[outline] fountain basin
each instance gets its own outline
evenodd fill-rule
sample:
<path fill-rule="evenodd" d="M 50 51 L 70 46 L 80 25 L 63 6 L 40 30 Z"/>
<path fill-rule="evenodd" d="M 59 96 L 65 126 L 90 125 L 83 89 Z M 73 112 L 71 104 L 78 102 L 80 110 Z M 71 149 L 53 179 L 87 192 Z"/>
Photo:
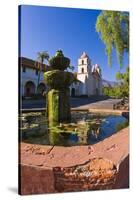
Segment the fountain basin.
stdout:
<path fill-rule="evenodd" d="M 24 195 L 31 194 L 39 194 L 50 193 L 78 191 L 101 190 L 128 188 L 129 186 L 129 149 L 128 128 L 125 128 L 103 141 L 93 145 L 77 146 L 65 147 L 61 146 L 43 145 L 20 143 L 20 155 L 21 181 L 21 185 L 19 189 L 19 193 Z"/>
<path fill-rule="evenodd" d="M 32 138 L 25 138 L 21 137 L 20 149 L 21 186 L 19 189 L 19 193 L 24 195 L 29 194 L 38 194 L 77 191 L 82 191 L 95 190 L 129 188 L 129 141 L 128 136 L 129 128 L 123 128 L 119 131 L 117 131 L 104 139 L 93 144 L 80 144 L 71 146 L 55 145 L 49 144 L 47 140 L 44 139 L 44 132 L 47 128 L 48 122 L 45 118 L 42 112 L 35 112 L 27 113 L 27 110 L 20 118 L 21 123 L 23 118 L 23 128 L 21 125 L 21 136 L 27 128 L 29 134 Z M 75 111 L 74 116 L 72 113 L 72 120 L 74 119 L 84 126 L 83 119 L 89 112 L 79 112 L 79 116 Z M 103 110 L 106 116 L 115 116 L 122 117 L 122 111 Z M 25 124 L 26 115 L 29 116 L 29 120 L 28 125 Z M 40 134 L 36 129 L 40 127 L 43 132 L 43 138 L 40 130 Z M 98 111 L 93 113 L 89 116 L 96 116 Z M 75 125 L 73 120 L 70 127 L 74 127 Z M 61 129 L 62 125 L 61 123 L 57 128 Z M 58 142 L 58 136 L 57 140 L 53 140 L 54 142 Z M 32 182 L 30 181 L 32 176 Z M 102 112 L 100 111 L 98 114 Z M 34 124 L 34 128 L 32 127 Z"/>
<path fill-rule="evenodd" d="M 47 85 L 51 88 L 56 89 L 67 88 L 71 85 L 74 80 L 74 76 L 73 73 L 59 70 L 52 70 L 44 73 L 44 78 Z"/>
<path fill-rule="evenodd" d="M 124 117 L 120 115 L 115 115 L 95 113 L 83 112 L 72 112 L 72 118 L 70 123 L 59 123 L 55 125 L 50 126 L 48 121 L 44 115 L 45 114 L 39 113 L 38 112 L 38 116 L 34 113 L 26 113 L 21 116 L 21 118 L 25 119 L 22 126 L 21 127 L 21 133 L 22 141 L 28 143 L 38 144 L 49 145 L 65 146 L 86 145 L 95 144 L 116 133 L 123 128 L 127 126 L 128 126 L 128 120 Z M 28 123 L 27 119 L 33 119 Z"/>

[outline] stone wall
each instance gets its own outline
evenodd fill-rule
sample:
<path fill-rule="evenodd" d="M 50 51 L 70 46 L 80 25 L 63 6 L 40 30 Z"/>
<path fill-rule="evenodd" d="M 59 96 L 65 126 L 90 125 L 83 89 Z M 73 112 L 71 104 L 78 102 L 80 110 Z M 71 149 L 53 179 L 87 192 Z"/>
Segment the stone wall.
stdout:
<path fill-rule="evenodd" d="M 95 190 L 110 189 L 114 189 L 129 188 L 129 153 L 128 128 L 125 128 L 112 136 L 94 145 L 84 146 L 63 147 L 36 145 L 21 143 L 20 148 L 20 183 L 19 193 L 24 195 L 29 194 L 56 193 L 57 192 L 84 191 Z"/>
<path fill-rule="evenodd" d="M 90 160 L 87 164 L 70 168 L 60 169 L 62 168 L 54 168 L 55 183 L 55 187 L 58 192 L 62 192 L 79 191 L 98 190 L 105 189 L 111 189 L 114 184 L 115 184 L 117 171 L 116 167 L 110 161 L 100 158 L 96 159 L 94 159 Z"/>
<path fill-rule="evenodd" d="M 19 194 L 23 195 L 36 194 L 49 193 L 53 193 L 55 192 L 54 183 L 54 177 L 53 170 L 49 168 L 42 169 L 39 167 L 32 166 L 28 165 L 21 165 L 20 177 L 20 182 L 19 180 L 20 185 L 19 190 Z"/>

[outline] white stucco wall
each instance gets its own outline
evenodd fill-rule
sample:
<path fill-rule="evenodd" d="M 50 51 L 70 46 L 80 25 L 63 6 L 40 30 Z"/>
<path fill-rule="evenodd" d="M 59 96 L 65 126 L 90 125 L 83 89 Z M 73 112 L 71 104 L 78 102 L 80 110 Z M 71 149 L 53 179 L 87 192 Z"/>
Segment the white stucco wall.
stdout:
<path fill-rule="evenodd" d="M 84 58 L 82 58 L 78 59 L 78 68 L 77 79 L 81 82 L 79 82 L 75 84 L 73 83 L 70 87 L 70 94 L 71 96 L 71 91 L 73 87 L 75 90 L 75 95 L 77 96 L 84 95 L 88 95 L 88 96 L 97 94 L 96 93 L 96 88 L 98 88 L 99 94 L 100 95 L 102 95 L 102 76 L 100 79 L 96 79 L 92 74 L 92 68 L 91 61 L 88 56 Z M 23 68 L 21 66 L 21 80 L 20 89 L 21 95 L 25 96 L 25 86 L 28 81 L 30 81 L 34 83 L 35 87 L 35 91 L 36 91 L 38 82 L 38 75 L 36 75 L 36 69 L 31 68 L 27 67 L 25 72 L 23 72 Z M 39 83 L 45 83 L 44 78 L 44 74 L 42 71 L 40 75 L 40 79 Z M 82 69 L 84 69 L 84 71 L 82 74 Z"/>
<path fill-rule="evenodd" d="M 78 68 L 77 79 L 81 82 L 76 85 L 72 85 L 70 88 L 70 91 L 73 88 L 75 88 L 75 94 L 78 96 L 83 95 L 87 95 L 89 96 L 99 94 L 97 95 L 102 95 L 102 77 L 96 76 L 95 77 L 92 73 L 92 68 L 91 59 L 90 61 L 89 57 L 84 57 L 84 59 L 81 55 L 81 58 L 78 59 Z"/>
<path fill-rule="evenodd" d="M 79 58 L 78 61 L 78 66 L 82 65 L 82 60 L 86 66 L 88 63 L 88 58 L 82 58 L 84 59 Z"/>
<path fill-rule="evenodd" d="M 87 93 L 87 80 L 85 79 L 88 79 L 88 73 L 80 74 L 82 73 L 78 74 L 77 75 L 77 79 L 81 81 L 81 83 L 79 85 L 79 94 L 82 95 L 86 95 Z"/>
<path fill-rule="evenodd" d="M 21 68 L 21 95 L 23 96 L 25 91 L 24 88 L 25 88 L 25 84 L 29 81 L 32 81 L 34 83 L 35 87 L 36 90 L 37 87 L 38 79 L 38 75 L 36 75 L 36 70 L 31 68 L 26 68 L 26 70 L 27 71 L 23 72 L 23 68 Z M 40 79 L 39 83 L 45 82 L 44 81 L 44 77 L 43 72 L 41 72 L 40 77 Z"/>

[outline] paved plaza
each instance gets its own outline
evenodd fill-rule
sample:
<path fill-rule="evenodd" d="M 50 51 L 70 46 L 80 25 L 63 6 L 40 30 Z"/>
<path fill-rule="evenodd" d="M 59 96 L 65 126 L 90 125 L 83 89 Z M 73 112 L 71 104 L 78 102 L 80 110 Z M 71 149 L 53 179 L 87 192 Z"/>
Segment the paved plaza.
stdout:
<path fill-rule="evenodd" d="M 94 108 L 97 109 L 113 109 L 114 104 L 119 103 L 117 102 L 121 101 L 120 99 L 116 99 L 108 98 L 99 97 L 95 99 L 86 97 L 82 97 L 78 98 L 70 98 L 70 100 L 71 108 L 84 109 Z M 22 103 L 21 108 L 24 109 L 40 108 L 44 108 L 46 107 L 46 103 L 45 100 L 41 99 L 42 100 L 33 100 L 27 99 L 29 100 L 23 100 Z"/>

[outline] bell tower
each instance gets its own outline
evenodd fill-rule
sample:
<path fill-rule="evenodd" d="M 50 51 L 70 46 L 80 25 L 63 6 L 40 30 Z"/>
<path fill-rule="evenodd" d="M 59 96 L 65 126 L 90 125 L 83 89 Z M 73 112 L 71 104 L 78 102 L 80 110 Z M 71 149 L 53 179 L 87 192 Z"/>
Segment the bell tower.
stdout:
<path fill-rule="evenodd" d="M 84 51 L 83 53 L 79 59 L 78 60 L 78 74 L 85 74 L 90 72 L 90 69 L 91 61 L 88 56 Z"/>
<path fill-rule="evenodd" d="M 78 60 L 78 69 L 77 78 L 80 82 L 79 87 L 79 94 L 82 95 L 88 95 L 88 77 L 90 76 L 91 72 L 91 61 L 88 56 L 84 51 L 81 56 Z"/>

